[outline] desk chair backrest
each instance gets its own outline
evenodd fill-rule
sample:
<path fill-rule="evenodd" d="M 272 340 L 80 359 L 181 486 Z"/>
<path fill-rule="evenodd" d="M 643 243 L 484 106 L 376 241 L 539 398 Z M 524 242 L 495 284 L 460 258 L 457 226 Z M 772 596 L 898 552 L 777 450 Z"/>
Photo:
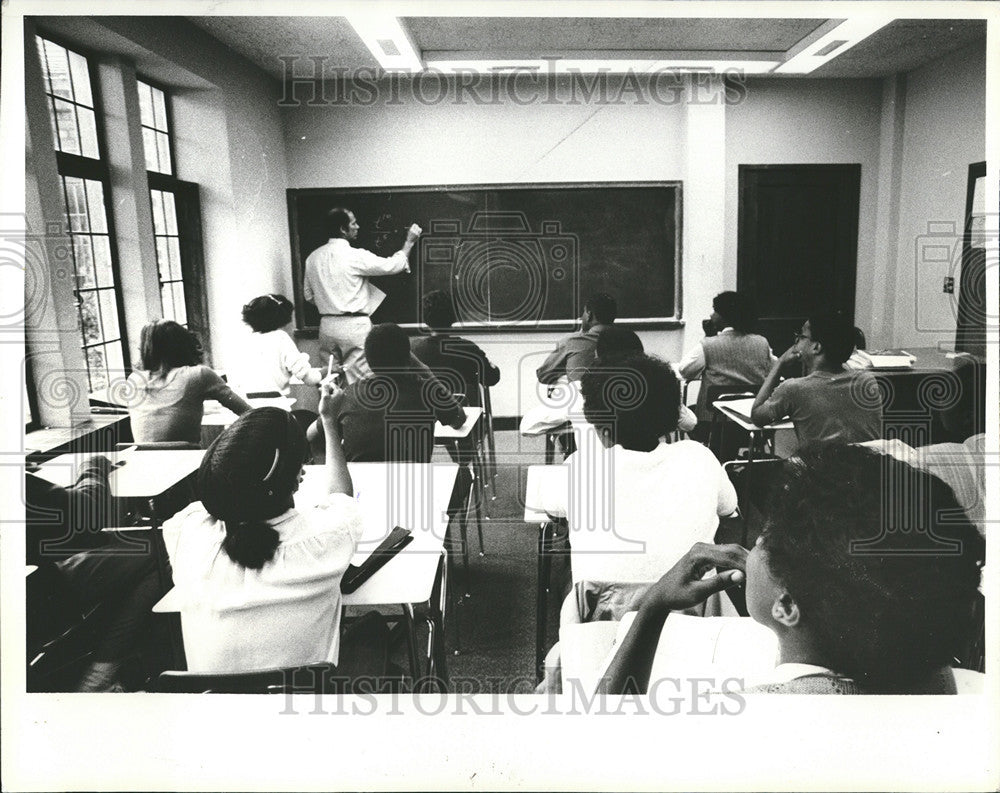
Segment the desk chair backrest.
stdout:
<path fill-rule="evenodd" d="M 777 480 L 782 470 L 785 460 L 776 458 L 768 458 L 751 461 L 735 460 L 724 463 L 723 467 L 736 491 L 742 520 L 740 544 L 746 548 L 750 548 L 762 530 L 766 518 L 768 503 Z M 724 541 L 731 542 L 736 538 L 726 537 Z M 720 523 L 720 531 L 726 527 Z"/>

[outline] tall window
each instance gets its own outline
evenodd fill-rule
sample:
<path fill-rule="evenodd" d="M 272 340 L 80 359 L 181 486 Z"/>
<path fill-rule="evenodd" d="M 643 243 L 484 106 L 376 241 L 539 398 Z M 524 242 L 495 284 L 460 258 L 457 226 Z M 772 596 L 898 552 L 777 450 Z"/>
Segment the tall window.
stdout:
<path fill-rule="evenodd" d="M 76 306 L 79 316 L 82 342 L 91 392 L 106 388 L 111 378 L 123 376 L 128 361 L 115 248 L 109 217 L 107 165 L 103 158 L 98 126 L 98 108 L 89 60 L 79 53 L 38 36 L 37 41 L 54 135 L 58 167 L 63 189 L 65 211 L 71 240 L 76 289 Z"/>
<path fill-rule="evenodd" d="M 175 197 L 177 186 L 174 179 L 171 132 L 167 97 L 164 91 L 140 79 L 138 84 L 145 159 L 150 182 L 150 191 L 163 317 L 185 325 L 188 321 L 180 252 L 181 248 Z"/>

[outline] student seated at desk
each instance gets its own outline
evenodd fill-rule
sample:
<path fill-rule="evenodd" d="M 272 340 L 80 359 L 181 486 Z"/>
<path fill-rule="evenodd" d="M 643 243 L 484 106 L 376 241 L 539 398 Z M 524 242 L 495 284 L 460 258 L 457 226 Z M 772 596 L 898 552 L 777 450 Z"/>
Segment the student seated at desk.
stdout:
<path fill-rule="evenodd" d="M 951 490 L 939 479 L 904 463 L 857 446 L 829 446 L 805 452 L 801 459 L 787 461 L 779 496 L 772 501 L 764 531 L 751 553 L 738 546 L 696 545 L 641 598 L 634 623 L 622 642 L 604 678 L 604 692 L 646 691 L 659 636 L 670 613 L 697 604 L 713 593 L 744 583 L 750 616 L 776 633 L 780 650 L 771 681 L 747 690 L 756 693 L 826 694 L 871 693 L 956 693 L 949 665 L 970 637 L 986 544 L 969 522 L 953 519 L 958 510 Z M 927 525 L 904 531 L 886 529 L 910 524 L 914 515 L 927 515 Z"/>
<path fill-rule="evenodd" d="M 596 355 L 596 345 L 599 334 L 606 327 L 612 325 L 617 315 L 617 307 L 615 299 L 604 293 L 598 293 L 590 297 L 585 304 L 580 320 L 582 326 L 581 330 L 566 337 L 560 341 L 536 372 L 539 383 L 552 384 L 565 376 L 571 381 L 579 380 L 591 365 Z"/>
<path fill-rule="evenodd" d="M 452 299 L 445 291 L 437 290 L 425 294 L 422 301 L 423 321 L 431 330 L 431 334 L 415 338 L 412 343 L 413 354 L 455 393 L 465 393 L 466 405 L 480 406 L 479 386 L 488 387 L 498 384 L 500 377 L 500 369 L 492 364 L 484 352 L 473 342 L 453 334 L 448 331 L 456 320 Z"/>
<path fill-rule="evenodd" d="M 374 376 L 351 383 L 334 398 L 333 417 L 347 460 L 353 462 L 380 462 L 384 461 L 429 463 L 433 454 L 435 421 L 458 429 L 465 423 L 465 413 L 449 389 L 411 353 L 409 341 L 405 331 L 392 322 L 374 326 L 365 341 L 364 353 Z M 309 429 L 308 435 L 315 459 L 321 458 L 325 447 L 325 424 L 317 421 Z"/>
<path fill-rule="evenodd" d="M 198 472 L 198 488 L 202 498 L 166 522 L 162 529 L 181 609 L 188 669 L 197 672 L 242 672 L 338 660 L 341 607 L 340 583 L 362 534 L 362 520 L 334 421 L 335 386 L 326 384 L 320 400 L 320 419 L 331 442 L 325 465 L 328 498 L 296 509 L 293 501 L 309 451 L 305 436 L 290 413 L 271 406 L 250 411 L 225 430 L 207 451 Z"/>
<path fill-rule="evenodd" d="M 190 331 L 172 320 L 156 320 L 142 328 L 140 340 L 141 369 L 133 372 L 127 380 L 127 401 L 133 436 L 137 443 L 176 442 L 200 443 L 204 400 L 214 399 L 238 415 L 252 407 L 228 386 L 215 371 L 202 364 L 203 352 L 197 337 Z"/>
<path fill-rule="evenodd" d="M 696 410 L 697 419 L 705 426 L 713 419 L 713 407 L 708 403 L 709 391 L 717 387 L 736 387 L 756 392 L 763 382 L 775 358 L 766 338 L 752 332 L 756 319 L 747 297 L 733 290 L 719 293 L 713 300 L 713 313 L 704 324 L 707 336 L 683 358 L 678 366 L 681 376 L 688 381 L 701 379 Z"/>
<path fill-rule="evenodd" d="M 587 584 L 579 595 L 582 608 L 564 608 L 564 618 L 582 620 L 619 619 L 665 568 L 676 562 L 694 542 L 711 542 L 718 527 L 719 517 L 733 513 L 737 506 L 736 492 L 718 460 L 701 444 L 687 440 L 669 444 L 664 439 L 677 428 L 679 384 L 669 364 L 651 356 L 635 355 L 616 360 L 613 367 L 591 369 L 583 378 L 584 413 L 594 432 L 581 437 L 580 449 L 564 463 L 570 470 L 571 487 L 552 495 L 544 510 L 553 516 L 566 516 L 573 553 L 600 554 L 605 577 Z"/>
<path fill-rule="evenodd" d="M 252 331 L 244 347 L 240 365 L 235 374 L 235 381 L 245 394 L 277 392 L 287 397 L 291 378 L 296 377 L 307 385 L 318 386 L 324 376 L 320 369 L 311 367 L 308 354 L 300 351 L 287 331 L 291 322 L 294 306 L 284 295 L 269 294 L 254 298 L 242 308 L 242 318 Z"/>
<path fill-rule="evenodd" d="M 146 624 L 152 607 L 162 595 L 155 558 L 151 552 L 137 553 L 137 547 L 101 529 L 119 523 L 107 481 L 113 465 L 105 456 L 94 456 L 82 464 L 77 481 L 66 489 L 28 473 L 25 484 L 27 562 L 38 566 L 52 565 L 52 580 L 64 594 L 66 603 L 49 604 L 60 612 L 55 615 L 44 609 L 46 623 L 63 618 L 103 603 L 108 610 L 95 641 L 92 658 L 77 685 L 78 692 L 99 692 L 124 691 L 119 676 L 122 664 L 136 652 L 140 633 Z M 52 624 L 38 624 L 43 618 L 29 599 L 26 616 L 29 636 L 38 636 L 44 641 L 51 639 Z"/>
<path fill-rule="evenodd" d="M 751 417 L 755 424 L 762 426 L 782 420 L 787 416 L 793 421 L 800 449 L 819 443 L 858 443 L 880 438 L 882 433 L 882 418 L 880 388 L 870 372 L 846 370 L 844 366 L 854 347 L 854 327 L 850 320 L 840 315 L 817 315 L 806 321 L 795 342 L 772 367 L 754 401 Z M 778 385 L 781 369 L 787 363 L 797 359 L 801 360 L 807 373 L 805 377 L 791 378 Z"/>

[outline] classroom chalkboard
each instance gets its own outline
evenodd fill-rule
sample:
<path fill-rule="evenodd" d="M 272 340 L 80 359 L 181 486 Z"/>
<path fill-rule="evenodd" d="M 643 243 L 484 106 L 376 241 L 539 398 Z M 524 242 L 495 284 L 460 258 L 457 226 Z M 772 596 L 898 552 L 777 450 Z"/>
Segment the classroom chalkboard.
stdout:
<path fill-rule="evenodd" d="M 628 183 L 293 189 L 287 191 L 297 323 L 300 329 L 311 330 L 319 324 L 315 307 L 302 300 L 302 278 L 306 256 L 330 238 L 326 212 L 337 206 L 353 210 L 361 229 L 353 244 L 386 257 L 400 249 L 411 222 L 425 229 L 410 257 L 411 274 L 371 279 L 387 296 L 372 318 L 374 322 L 420 323 L 420 295 L 437 288 L 451 293 L 462 330 L 549 330 L 569 327 L 580 314 L 587 295 L 605 291 L 618 301 L 620 322 L 648 325 L 675 323 L 680 318 L 681 186 L 680 182 Z"/>

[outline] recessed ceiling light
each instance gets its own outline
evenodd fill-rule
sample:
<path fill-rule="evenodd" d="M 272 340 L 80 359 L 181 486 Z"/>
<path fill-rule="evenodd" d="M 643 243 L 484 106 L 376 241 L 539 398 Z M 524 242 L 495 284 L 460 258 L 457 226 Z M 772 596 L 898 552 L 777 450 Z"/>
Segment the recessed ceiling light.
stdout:
<path fill-rule="evenodd" d="M 810 73 L 834 58 L 838 57 L 863 40 L 894 20 L 890 17 L 864 17 L 845 20 L 814 42 L 774 69 L 774 73 L 783 74 L 806 74 Z"/>
<path fill-rule="evenodd" d="M 359 13 L 347 15 L 347 19 L 382 68 L 387 71 L 421 71 L 423 67 L 420 56 L 408 33 L 397 17 L 383 13 Z"/>

